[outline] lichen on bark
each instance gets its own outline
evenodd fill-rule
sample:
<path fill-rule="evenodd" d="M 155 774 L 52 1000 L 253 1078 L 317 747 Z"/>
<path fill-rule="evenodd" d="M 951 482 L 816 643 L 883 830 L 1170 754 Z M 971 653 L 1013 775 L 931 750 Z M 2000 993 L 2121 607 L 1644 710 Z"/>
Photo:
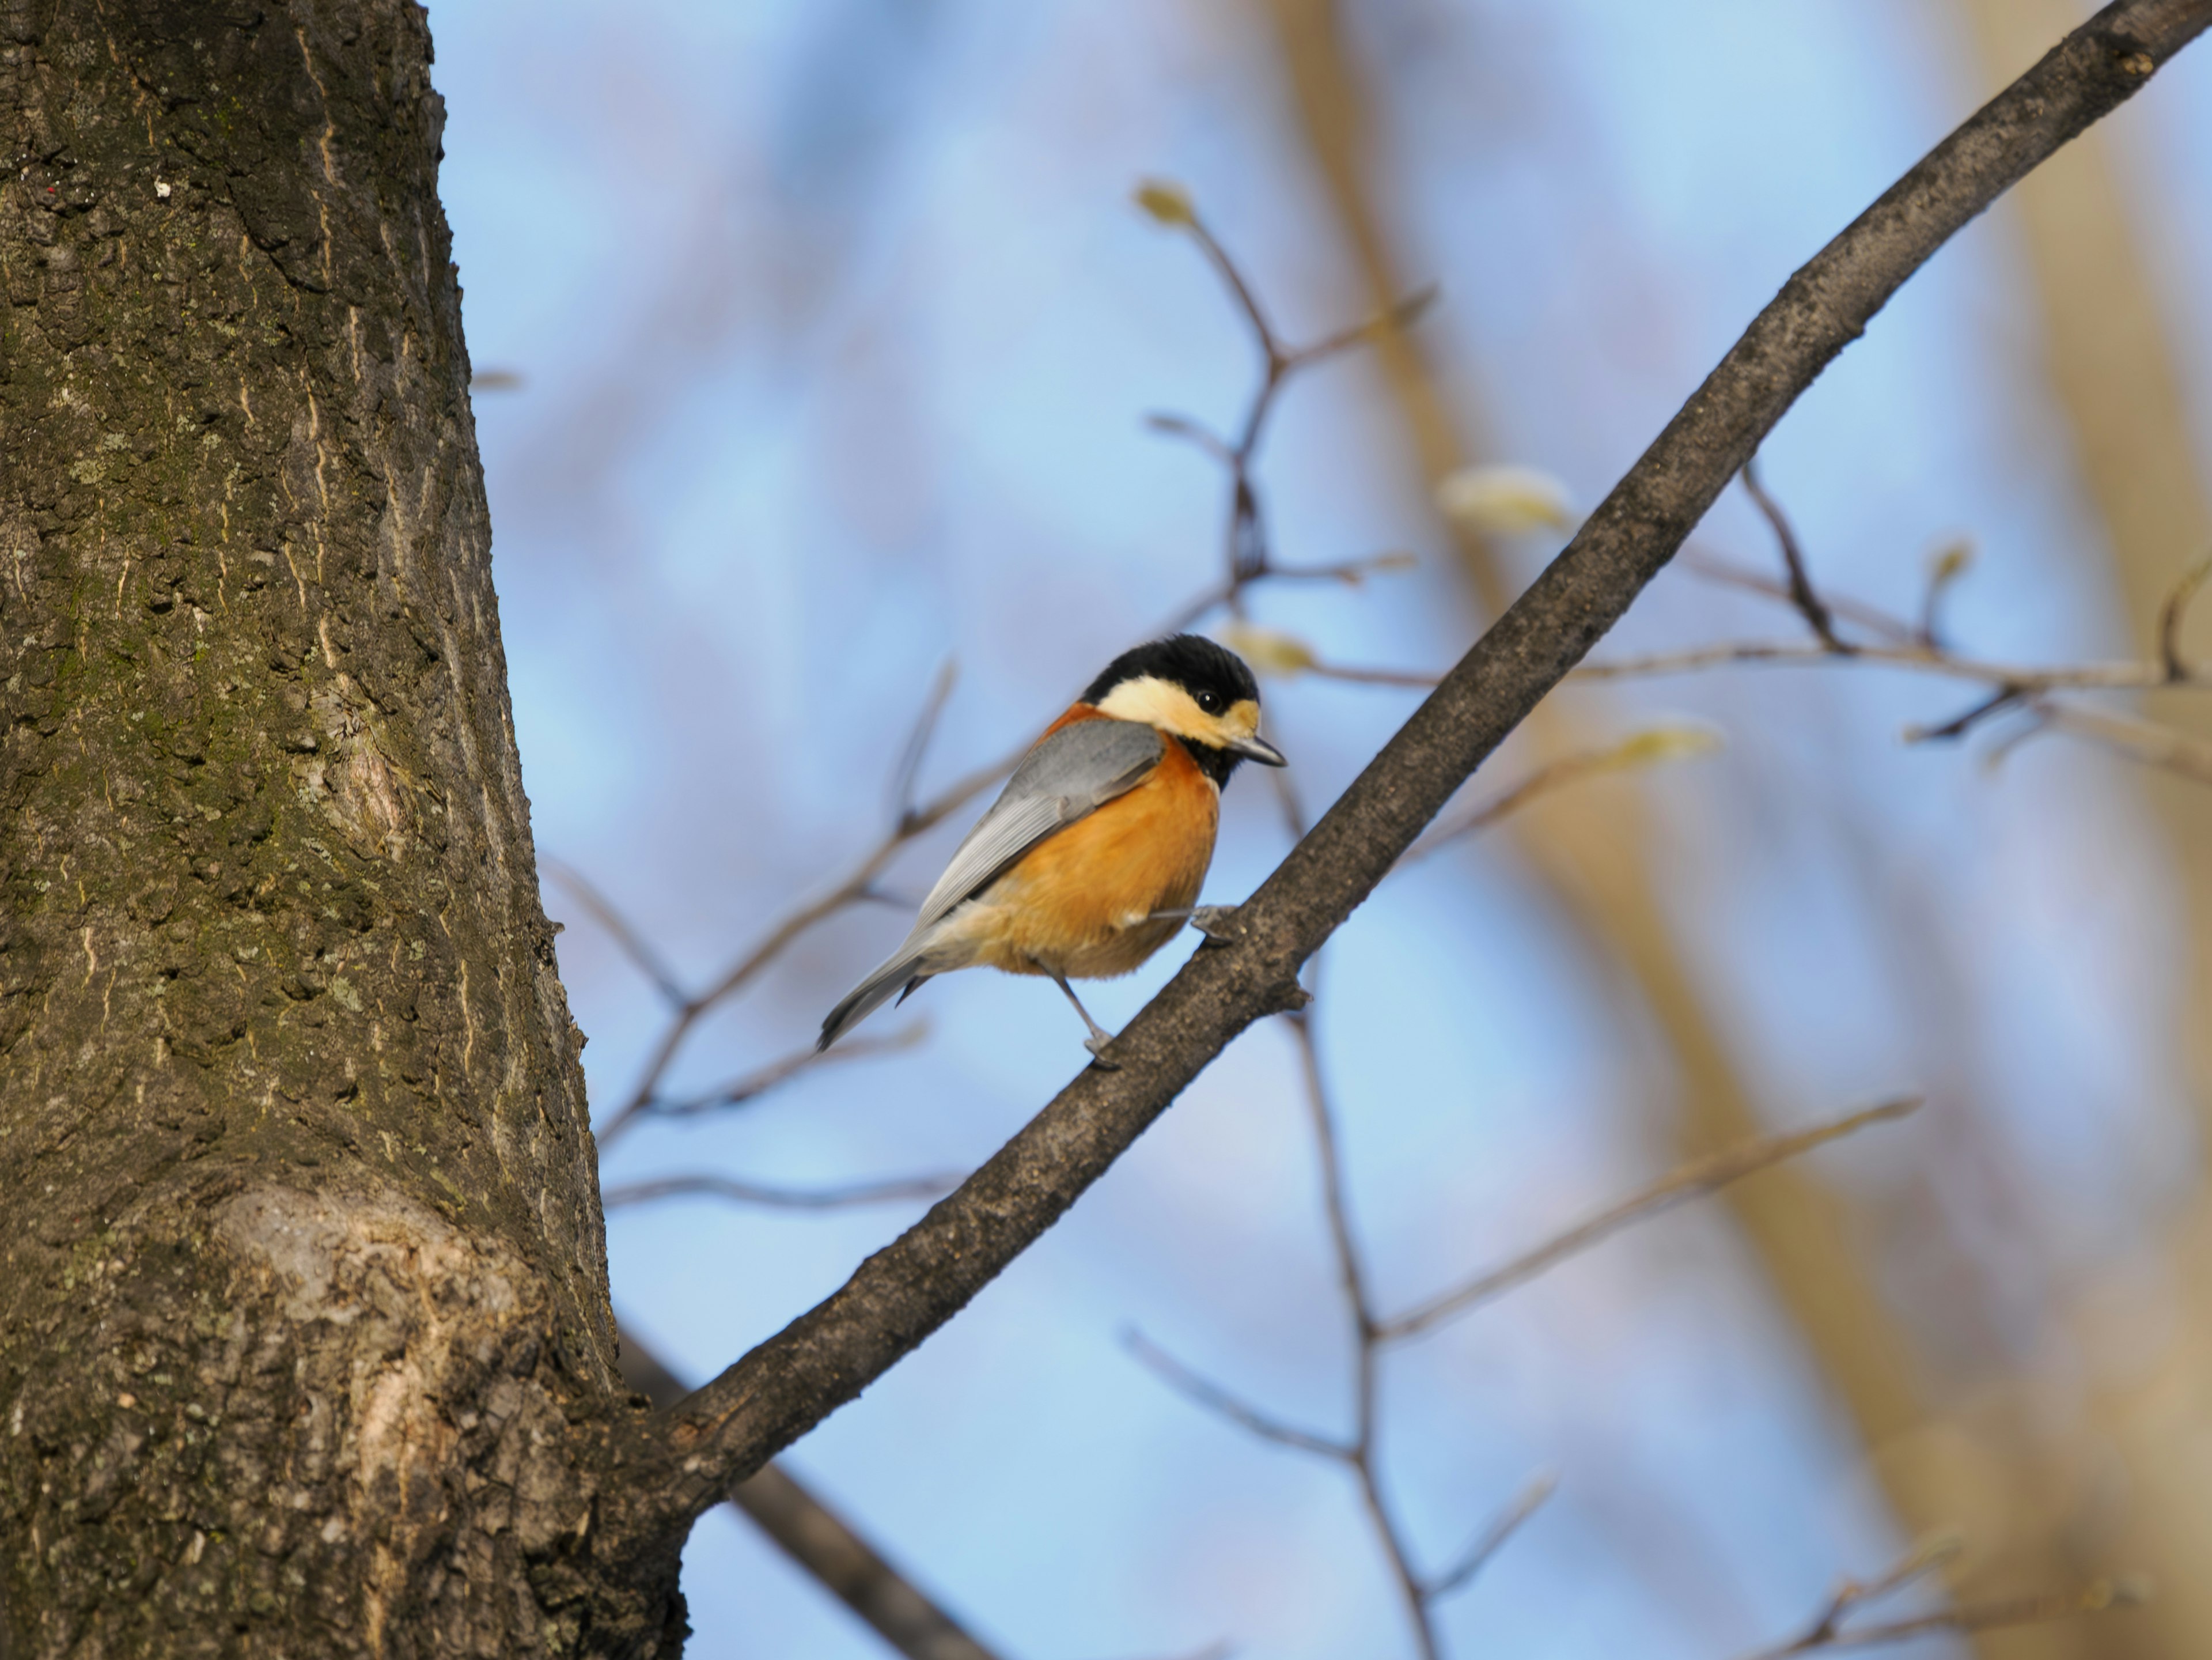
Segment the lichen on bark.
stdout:
<path fill-rule="evenodd" d="M 669 1561 L 611 1584 L 591 1560 L 593 1427 L 623 1412 L 576 1033 L 541 907 L 507 695 L 454 267 L 434 186 L 442 120 L 422 11 L 407 0 L 100 6 L 88 0 L 0 0 L 0 125 L 11 146 L 0 203 L 0 1651 L 9 1656 L 672 1652 L 682 1622 Z"/>

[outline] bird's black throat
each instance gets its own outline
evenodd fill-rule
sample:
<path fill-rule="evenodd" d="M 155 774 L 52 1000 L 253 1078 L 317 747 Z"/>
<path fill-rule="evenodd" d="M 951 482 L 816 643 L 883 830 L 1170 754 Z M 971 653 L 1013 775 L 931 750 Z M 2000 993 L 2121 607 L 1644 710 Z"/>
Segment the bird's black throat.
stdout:
<path fill-rule="evenodd" d="M 1177 734 L 1169 734 L 1182 746 L 1205 775 L 1212 781 L 1218 789 L 1224 788 L 1229 779 L 1244 757 L 1227 748 L 1210 745 Z"/>

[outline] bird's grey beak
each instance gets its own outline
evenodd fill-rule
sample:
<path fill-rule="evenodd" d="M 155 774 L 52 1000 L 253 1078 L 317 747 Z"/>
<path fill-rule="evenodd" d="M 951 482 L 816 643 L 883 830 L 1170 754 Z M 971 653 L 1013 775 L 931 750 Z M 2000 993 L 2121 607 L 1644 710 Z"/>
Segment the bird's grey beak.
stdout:
<path fill-rule="evenodd" d="M 1249 737 L 1233 741 L 1227 745 L 1231 751 L 1244 757 L 1268 766 L 1281 767 L 1287 765 L 1287 759 L 1278 749 L 1255 733 Z"/>

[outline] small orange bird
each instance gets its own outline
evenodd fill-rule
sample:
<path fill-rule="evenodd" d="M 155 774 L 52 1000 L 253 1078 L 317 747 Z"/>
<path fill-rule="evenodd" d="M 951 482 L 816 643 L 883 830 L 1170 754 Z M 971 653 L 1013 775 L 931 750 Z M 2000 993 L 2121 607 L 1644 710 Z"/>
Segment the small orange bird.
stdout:
<path fill-rule="evenodd" d="M 901 947 L 839 1003 L 824 1020 L 817 1048 L 823 1049 L 896 994 L 902 1000 L 931 976 L 979 964 L 1054 979 L 1090 1028 L 1086 1046 L 1097 1056 L 1112 1037 L 1090 1017 L 1068 981 L 1125 976 L 1147 960 L 1190 918 L 1216 842 L 1220 791 L 1243 759 L 1281 767 L 1285 758 L 1258 734 L 1261 710 L 1255 677 L 1237 655 L 1200 635 L 1179 635 L 1134 648 L 1115 660 L 1024 756 L 1001 795 L 957 848 Z"/>

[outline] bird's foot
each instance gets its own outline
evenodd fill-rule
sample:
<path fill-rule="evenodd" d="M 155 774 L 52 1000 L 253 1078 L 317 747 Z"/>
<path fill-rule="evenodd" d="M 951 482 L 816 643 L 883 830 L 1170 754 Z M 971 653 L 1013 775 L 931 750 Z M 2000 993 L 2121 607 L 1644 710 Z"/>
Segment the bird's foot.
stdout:
<path fill-rule="evenodd" d="M 1093 1064 L 1101 1070 L 1112 1071 L 1120 1069 L 1118 1063 L 1106 1058 L 1105 1050 L 1114 1040 L 1115 1035 L 1100 1030 L 1084 1040 L 1084 1046 L 1094 1056 Z"/>
<path fill-rule="evenodd" d="M 1189 917 L 1190 924 L 1213 944 L 1232 944 L 1240 935 L 1237 918 L 1238 908 L 1232 906 L 1205 905 L 1194 908 Z"/>
<path fill-rule="evenodd" d="M 1237 936 L 1235 920 L 1238 908 L 1231 906 L 1201 905 L 1152 911 L 1142 920 L 1148 921 L 1170 920 L 1187 921 L 1213 943 L 1232 944 Z"/>

